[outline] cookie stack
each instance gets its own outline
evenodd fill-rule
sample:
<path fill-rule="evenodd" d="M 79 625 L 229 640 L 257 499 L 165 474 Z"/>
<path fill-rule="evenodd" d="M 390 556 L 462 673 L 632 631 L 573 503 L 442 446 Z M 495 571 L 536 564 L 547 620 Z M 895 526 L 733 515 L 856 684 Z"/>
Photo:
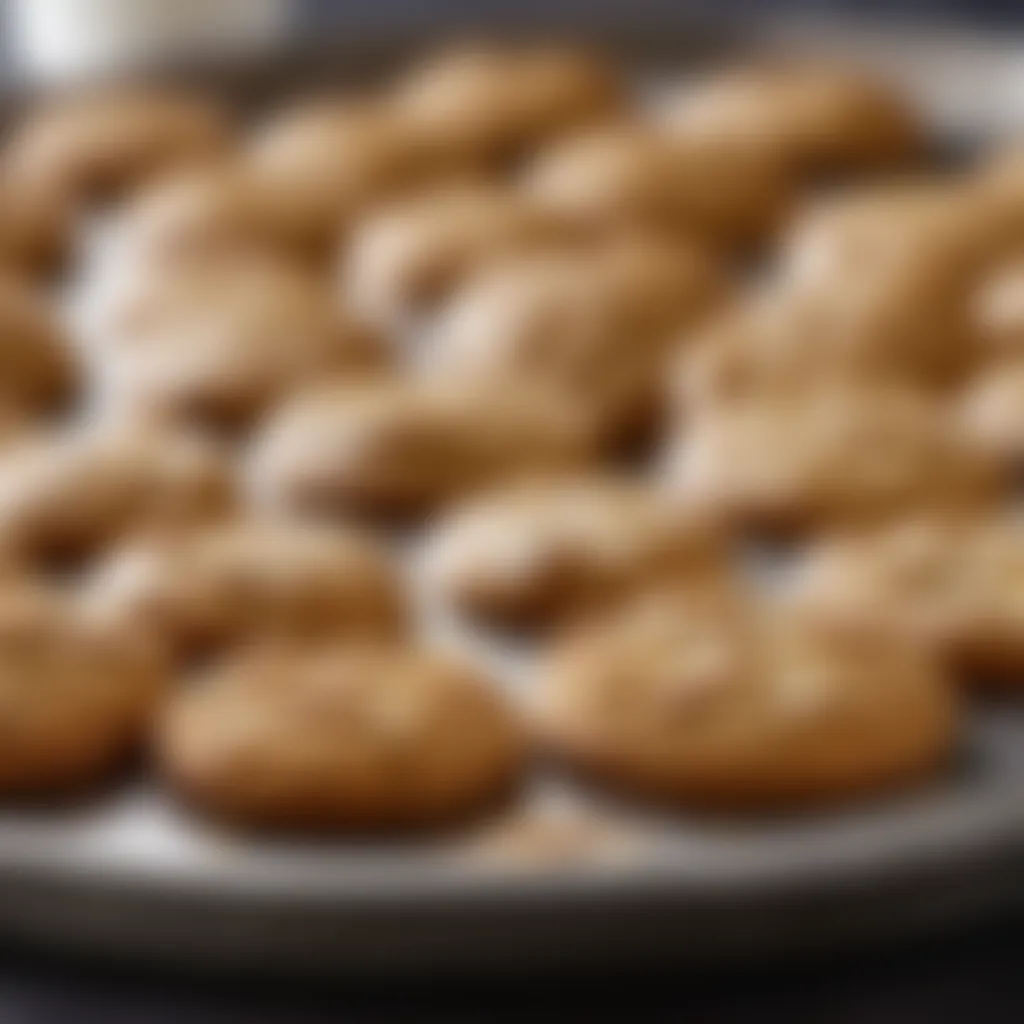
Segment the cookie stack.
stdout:
<path fill-rule="evenodd" d="M 243 127 L 213 98 L 159 87 L 110 89 L 38 102 L 12 129 L 0 159 L 0 797 L 92 788 L 140 760 L 189 809 L 246 827 L 357 830 L 435 826 L 513 797 L 540 762 L 668 806 L 760 809 L 835 802 L 904 785 L 941 769 L 954 754 L 964 686 L 1024 684 L 1024 539 L 1009 510 L 1024 445 L 1024 176 L 1014 153 L 954 177 L 928 168 L 925 130 L 897 94 L 859 71 L 794 62 L 724 71 L 649 104 L 603 59 L 573 50 L 523 47 L 445 51 L 375 92 L 297 101 Z M 480 635 L 513 633 L 531 650 L 529 679 L 516 689 L 430 631 L 437 611 Z M 768 584 L 746 553 L 782 533 L 802 551 L 789 588 Z"/>

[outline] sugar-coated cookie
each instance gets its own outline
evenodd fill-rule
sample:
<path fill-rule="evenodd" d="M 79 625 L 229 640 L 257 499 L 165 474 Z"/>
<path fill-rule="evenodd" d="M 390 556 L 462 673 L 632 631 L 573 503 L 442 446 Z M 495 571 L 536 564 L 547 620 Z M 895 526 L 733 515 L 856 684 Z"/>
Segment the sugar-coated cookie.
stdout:
<path fill-rule="evenodd" d="M 134 636 L 121 636 L 110 632 L 57 595 L 7 581 L 0 588 L 0 795 L 15 796 L 73 790 L 93 785 L 128 756 L 143 737 L 165 686 L 161 659 Z"/>
<path fill-rule="evenodd" d="M 337 829 L 394 828 L 437 824 L 479 808 L 511 786 L 521 769 L 524 749 L 520 727 L 499 692 L 473 670 L 446 657 L 415 648 L 344 644 L 251 652 L 233 660 L 171 701 L 160 730 L 160 759 L 170 784 L 189 801 L 218 817 L 250 826 Z"/>
<path fill-rule="evenodd" d="M 565 236 L 566 226 L 555 216 L 506 188 L 476 184 L 457 184 L 431 190 L 380 209 L 355 227 L 350 244 L 342 255 L 340 284 L 357 310 L 375 322 L 390 327 L 403 327 L 430 313 L 472 269 L 504 255 L 545 246 Z"/>
<path fill-rule="evenodd" d="M 1024 359 L 994 361 L 980 371 L 963 390 L 955 408 L 956 420 L 968 444 L 976 445 L 983 458 L 991 458 L 1008 472 L 1008 482 L 1012 483 L 1024 463 Z"/>
<path fill-rule="evenodd" d="M 389 111 L 375 102 L 341 98 L 306 102 L 284 109 L 257 128 L 248 148 L 244 165 L 260 186 L 274 197 L 278 225 L 289 233 L 293 245 L 314 257 L 331 253 L 353 219 L 386 197 L 436 175 L 433 158 Z"/>
<path fill-rule="evenodd" d="M 303 260 L 310 254 L 297 240 L 282 191 L 262 181 L 239 162 L 222 161 L 184 169 L 164 175 L 140 191 L 123 210 L 115 226 L 111 258 L 143 264 L 154 270 L 179 266 L 186 261 L 266 250 Z"/>
<path fill-rule="evenodd" d="M 322 388 L 296 397 L 271 418 L 255 440 L 246 476 L 257 505 L 335 517 L 350 512 L 401 518 L 420 515 L 501 479 L 579 468 L 591 455 L 591 438 L 576 417 L 546 400 L 508 388 L 466 387 L 400 379 L 396 381 Z"/>
<path fill-rule="evenodd" d="M 595 251 L 525 255 L 504 261 L 474 275 L 443 310 L 435 326 L 428 367 L 435 373 L 467 381 L 516 381 L 551 394 L 554 400 L 575 408 L 613 443 L 650 429 L 660 418 L 664 371 L 678 331 L 702 318 L 722 295 L 722 280 L 715 261 L 696 246 L 635 239 Z"/>
<path fill-rule="evenodd" d="M 54 412 L 69 404 L 76 389 L 78 372 L 75 359 L 61 322 L 42 296 L 29 284 L 0 271 L 0 409 L 13 415 L 28 417 Z"/>
<path fill-rule="evenodd" d="M 782 242 L 782 270 L 787 276 L 810 283 L 838 282 L 866 274 L 882 277 L 900 273 L 924 287 L 958 284 L 989 268 L 990 261 L 1003 255 L 1005 240 L 999 231 L 1000 211 L 981 191 L 963 182 L 938 179 L 869 185 L 811 202 L 795 218 Z"/>
<path fill-rule="evenodd" d="M 67 437 L 32 438 L 12 445 L 0 453 L 0 553 L 31 564 L 75 562 L 97 556 L 106 546 L 131 533 L 166 528 L 176 528 L 219 517 L 233 506 L 234 495 L 231 474 L 221 452 L 191 438 L 138 430 L 128 431 L 86 430 Z"/>
<path fill-rule="evenodd" d="M 729 69 L 688 85 L 664 104 L 664 125 L 675 136 L 696 142 L 724 144 L 733 148 L 738 160 L 771 159 L 799 178 L 857 171 L 887 169 L 909 162 L 922 154 L 924 133 L 920 120 L 901 96 L 876 77 L 838 65 L 785 63 Z"/>
<path fill-rule="evenodd" d="M 284 260 L 252 256 L 227 260 L 189 262 L 177 270 L 125 281 L 99 300 L 95 365 L 105 408 L 128 418 L 166 420 L 235 433 L 247 429 L 274 404 L 302 385 L 326 379 L 357 377 L 378 372 L 389 364 L 389 353 L 383 341 L 341 308 L 322 279 Z"/>
<path fill-rule="evenodd" d="M 1019 254 L 1021 245 L 1024 240 L 1024 148 L 1017 142 L 1004 149 L 998 147 L 995 152 L 984 157 L 972 178 L 972 182 L 998 217 L 1001 236 L 1007 244 L 1007 254 Z"/>
<path fill-rule="evenodd" d="M 813 302 L 783 294 L 772 286 L 766 290 L 745 295 L 738 303 L 726 306 L 691 330 L 680 331 L 669 374 L 670 412 L 683 429 L 692 418 L 770 396 L 834 385 L 837 380 L 873 379 L 890 369 L 892 346 L 881 349 L 861 334 L 854 337 L 858 345 L 841 344 L 835 331 L 823 330 L 828 296 Z"/>
<path fill-rule="evenodd" d="M 788 393 L 767 394 L 698 415 L 668 456 L 668 472 L 680 498 L 752 527 L 811 529 L 835 522 L 875 518 L 934 503 L 975 504 L 990 497 L 997 483 L 995 467 L 977 454 L 948 419 L 945 405 L 908 389 L 841 385 Z"/>
<path fill-rule="evenodd" d="M 183 164 L 206 160 L 223 152 L 227 143 L 227 130 L 221 111 L 210 101 L 185 92 L 137 87 L 66 95 L 31 111 L 23 122 L 15 127 L 6 155 L 12 176 L 52 189 L 77 204 L 118 198 L 157 174 Z"/>
<path fill-rule="evenodd" d="M 974 298 L 973 311 L 978 330 L 981 354 L 986 357 L 1000 357 L 1024 355 L 1024 260 L 1015 260 L 1001 266 L 979 286 Z"/>
<path fill-rule="evenodd" d="M 274 521 L 232 520 L 173 535 L 132 541 L 113 554 L 86 588 L 89 602 L 112 621 L 149 629 L 179 657 L 219 652 L 244 643 L 276 637 L 312 640 L 348 635 L 357 639 L 398 635 L 406 624 L 406 609 L 399 574 L 386 549 L 370 537 L 351 529 Z"/>
<path fill-rule="evenodd" d="M 536 201 L 582 227 L 599 231 L 639 226 L 731 246 L 758 242 L 776 227 L 789 199 L 785 189 L 770 167 L 754 167 L 737 160 L 724 148 L 674 140 L 634 126 L 595 129 L 554 142 L 525 171 L 523 190 Z"/>
<path fill-rule="evenodd" d="M 751 603 L 751 599 L 695 589 L 684 593 L 656 594 L 581 626 L 556 643 L 543 670 L 538 706 L 539 727 L 553 750 L 570 764 L 624 789 L 682 805 L 760 809 L 807 803 L 831 803 L 856 795 L 900 786 L 938 768 L 951 752 L 957 719 L 952 686 L 921 645 L 881 627 L 817 619 L 798 610 Z"/>
<path fill-rule="evenodd" d="M 899 385 L 939 395 L 960 384 L 979 356 L 964 301 L 928 304 L 919 296 L 905 293 L 898 281 L 878 281 L 876 288 L 861 278 L 856 282 L 798 287 L 775 281 L 697 323 L 695 329 L 680 331 L 670 379 L 671 405 L 683 420 L 700 412 L 768 395 L 835 387 L 847 382 L 863 387 Z"/>
<path fill-rule="evenodd" d="M 849 532 L 825 539 L 809 555 L 799 586 L 802 599 L 818 611 L 845 619 L 882 619 L 924 642 L 968 683 L 1021 686 L 1024 682 L 1024 528 L 1009 515 L 998 513 L 968 515 L 933 512 L 913 516 L 866 530 Z"/>
<path fill-rule="evenodd" d="M 978 326 L 975 312 L 976 292 L 1005 248 L 991 207 L 980 200 L 975 193 L 960 186 L 919 184 L 866 190 L 815 205 L 794 224 L 783 246 L 780 276 L 787 290 L 801 297 L 829 333 L 864 348 L 891 349 L 890 362 L 917 373 L 921 380 L 945 384 L 958 381 L 978 357 Z"/>
<path fill-rule="evenodd" d="M 591 607 L 620 599 L 665 579 L 682 579 L 720 569 L 723 559 L 722 545 L 710 523 L 682 514 L 647 485 L 606 476 L 577 476 L 555 481 L 500 487 L 456 509 L 439 524 L 428 543 L 424 564 L 428 582 L 444 600 L 473 619 L 514 626 L 540 624 L 570 618 Z"/>
<path fill-rule="evenodd" d="M 519 158 L 532 147 L 557 133 L 621 115 L 625 90 L 615 73 L 594 56 L 573 50 L 552 48 L 518 50 L 478 47 L 445 52 L 430 59 L 400 80 L 393 94 L 392 105 L 406 132 L 436 156 L 457 167 L 488 167 Z"/>
<path fill-rule="evenodd" d="M 73 248 L 73 227 L 70 203 L 53 188 L 35 182 L 0 174 L 0 268 L 33 279 L 51 277 L 65 265 Z"/>

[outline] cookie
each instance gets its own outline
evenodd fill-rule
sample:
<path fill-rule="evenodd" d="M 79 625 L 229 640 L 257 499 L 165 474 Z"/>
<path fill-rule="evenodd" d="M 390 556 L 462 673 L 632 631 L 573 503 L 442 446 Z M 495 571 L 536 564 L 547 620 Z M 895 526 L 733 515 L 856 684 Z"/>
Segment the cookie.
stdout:
<path fill-rule="evenodd" d="M 372 539 L 353 530 L 283 522 L 243 520 L 210 525 L 168 537 L 148 538 L 123 546 L 102 566 L 86 589 L 90 602 L 110 620 L 152 630 L 179 660 L 208 655 L 266 638 L 324 639 L 346 635 L 358 638 L 396 636 L 406 624 L 407 614 L 398 572 L 385 549 Z"/>
<path fill-rule="evenodd" d="M 890 347 L 894 366 L 900 362 L 922 379 L 943 385 L 961 380 L 978 356 L 978 329 L 974 311 L 975 293 L 1003 247 L 991 230 L 988 211 L 965 189 L 942 185 L 873 189 L 816 206 L 796 222 L 783 246 L 781 274 L 784 289 L 812 308 L 830 333 L 880 351 Z"/>
<path fill-rule="evenodd" d="M 999 233 L 1006 244 L 1006 255 L 1019 254 L 1021 244 L 1024 239 L 1024 147 L 1012 143 L 1007 149 L 998 149 L 982 161 L 970 180 L 972 184 L 984 198 L 998 219 Z"/>
<path fill-rule="evenodd" d="M 623 234 L 592 250 L 596 265 L 602 272 L 602 286 L 614 293 L 632 330 L 657 334 L 665 330 L 676 332 L 701 322 L 708 311 L 716 308 L 729 293 L 725 267 L 712 251 L 704 245 L 679 239 L 669 240 L 639 232 Z"/>
<path fill-rule="evenodd" d="M 1016 359 L 994 362 L 975 376 L 962 393 L 955 408 L 956 423 L 962 430 L 967 443 L 976 446 L 983 458 L 990 459 L 1006 470 L 1009 482 L 1013 481 L 1024 464 L 1024 362 Z"/>
<path fill-rule="evenodd" d="M 574 416 L 548 402 L 508 388 L 466 388 L 453 384 L 400 380 L 364 385 L 321 388 L 295 398 L 271 418 L 255 440 L 246 472 L 251 495 L 258 507 L 282 508 L 314 515 L 343 516 L 348 513 L 401 518 L 420 516 L 500 479 L 561 471 L 584 464 L 591 453 L 591 440 Z"/>
<path fill-rule="evenodd" d="M 975 169 L 977 179 L 984 184 L 1002 184 L 1018 192 L 1024 180 L 1024 148 L 1018 142 L 1010 141 L 1008 145 L 995 147 L 994 151 L 983 153 L 981 161 Z"/>
<path fill-rule="evenodd" d="M 867 530 L 846 533 L 822 541 L 811 553 L 799 584 L 800 598 L 818 612 L 846 621 L 882 619 L 923 642 L 963 681 L 972 685 L 996 683 L 1015 688 L 1024 685 L 1024 606 L 1021 602 L 1021 581 L 1024 577 L 1024 530 L 1011 516 L 999 513 L 968 515 L 930 512 Z"/>
<path fill-rule="evenodd" d="M 357 310 L 371 320 L 386 327 L 403 328 L 428 315 L 450 293 L 467 274 L 481 264 L 511 253 L 538 248 L 563 238 L 566 230 L 558 218 L 541 210 L 514 192 L 495 186 L 462 184 L 429 191 L 380 210 L 355 227 L 350 245 L 342 257 L 341 280 L 343 290 Z"/>
<path fill-rule="evenodd" d="M 647 486 L 612 477 L 576 476 L 556 481 L 501 487 L 453 510 L 438 526 L 428 542 L 425 563 L 428 585 L 449 604 L 472 619 L 516 627 L 564 621 L 593 606 L 617 600 L 664 579 L 683 579 L 719 568 L 724 552 L 711 524 L 682 514 Z"/>
<path fill-rule="evenodd" d="M 248 826 L 329 829 L 381 829 L 436 825 L 482 807 L 511 786 L 522 768 L 524 746 L 519 725 L 496 689 L 469 667 L 421 649 L 356 644 L 255 651 L 231 661 L 171 701 L 160 730 L 159 754 L 165 777 L 183 798 L 217 817 Z"/>
<path fill-rule="evenodd" d="M 155 269 L 174 268 L 187 261 L 267 250 L 302 260 L 308 255 L 295 239 L 291 220 L 280 194 L 237 163 L 223 162 L 166 174 L 139 192 L 121 213 L 113 232 L 111 257 Z"/>
<path fill-rule="evenodd" d="M 795 300 L 773 288 L 743 296 L 738 302 L 723 309 L 693 330 L 680 332 L 668 375 L 671 417 L 683 431 L 693 418 L 711 415 L 736 405 L 759 401 L 770 395 L 799 394 L 809 389 L 834 385 L 839 380 L 877 379 L 873 358 L 875 346 L 832 345 L 838 338 L 835 332 L 821 333 L 822 317 L 813 315 L 822 304 Z M 887 370 L 893 348 L 888 346 L 881 353 Z"/>
<path fill-rule="evenodd" d="M 855 69 L 833 65 L 791 62 L 729 69 L 688 85 L 664 103 L 662 121 L 672 135 L 696 143 L 729 145 L 739 160 L 770 160 L 778 163 L 801 182 L 835 174 L 892 169 L 919 159 L 924 151 L 924 130 L 920 119 L 901 95 L 879 79 Z"/>
<path fill-rule="evenodd" d="M 526 256 L 504 260 L 474 275 L 443 309 L 434 328 L 427 366 L 433 373 L 467 381 L 514 381 L 551 394 L 553 400 L 578 410 L 611 445 L 643 435 L 659 421 L 663 376 L 677 331 L 703 317 L 724 291 L 716 263 L 697 247 L 635 240 L 606 250 Z"/>
<path fill-rule="evenodd" d="M 0 589 L 0 793 L 9 797 L 56 793 L 88 787 L 100 781 L 127 758 L 142 739 L 164 689 L 164 674 L 159 660 L 132 638 L 118 637 L 106 631 L 56 595 L 7 582 Z"/>
<path fill-rule="evenodd" d="M 831 523 L 877 518 L 933 503 L 974 505 L 990 498 L 997 483 L 996 470 L 965 442 L 947 418 L 945 404 L 906 389 L 841 385 L 794 393 L 774 393 L 706 412 L 695 418 L 668 456 L 668 476 L 680 499 L 721 515 L 732 522 L 761 529 L 816 529 Z"/>
<path fill-rule="evenodd" d="M 69 204 L 55 190 L 30 181 L 15 180 L 8 174 L 0 178 L 0 269 L 34 280 L 52 277 L 65 266 L 74 246 L 72 215 Z"/>
<path fill-rule="evenodd" d="M 1012 261 L 1000 267 L 980 285 L 974 299 L 973 312 L 978 331 L 978 337 L 982 357 L 1015 357 L 1024 353 L 1024 261 Z"/>
<path fill-rule="evenodd" d="M 0 407 L 12 417 L 27 419 L 60 411 L 70 404 L 77 387 L 77 365 L 71 347 L 57 318 L 48 307 L 42 296 L 25 282 L 0 272 Z"/>
<path fill-rule="evenodd" d="M 942 303 L 926 304 L 884 281 L 874 287 L 862 278 L 858 282 L 797 289 L 777 281 L 747 295 L 690 330 L 679 333 L 670 376 L 671 407 L 682 422 L 692 416 L 763 396 L 841 386 L 845 381 L 862 388 L 902 386 L 941 396 L 960 383 L 977 359 L 977 346 L 971 343 L 972 330 L 965 316 L 940 318 Z"/>
<path fill-rule="evenodd" d="M 168 436 L 154 432 L 91 430 L 64 437 L 33 438 L 11 446 L 0 454 L 0 553 L 32 566 L 67 565 L 90 559 L 128 533 L 181 527 L 223 516 L 233 505 L 233 487 L 230 470 L 219 451 L 187 437 Z"/>
<path fill-rule="evenodd" d="M 103 403 L 110 415 L 191 424 L 232 435 L 243 433 L 269 408 L 300 386 L 325 379 L 358 377 L 386 370 L 390 357 L 384 342 L 336 304 L 325 281 L 286 261 L 252 256 L 246 259 L 188 262 L 178 270 L 116 282 L 107 296 L 99 295 L 93 311 L 97 353 L 93 362 Z"/>
<path fill-rule="evenodd" d="M 587 230 L 601 232 L 640 227 L 690 238 L 696 237 L 723 247 L 746 246 L 762 241 L 776 227 L 789 201 L 783 184 L 770 168 L 754 168 L 734 160 L 724 148 L 710 147 L 669 139 L 653 131 L 632 126 L 597 129 L 556 141 L 525 169 L 523 191 L 538 203 Z"/>
<path fill-rule="evenodd" d="M 840 624 L 793 609 L 755 604 L 750 599 L 695 589 L 688 592 L 657 594 L 576 628 L 556 643 L 543 667 L 537 711 L 538 726 L 555 754 L 578 769 L 640 795 L 684 806 L 765 810 L 807 804 L 832 804 L 855 796 L 897 788 L 940 768 L 952 752 L 957 722 L 956 703 L 949 681 L 920 645 L 880 626 Z"/>
<path fill-rule="evenodd" d="M 22 123 L 16 126 L 7 149 L 7 165 L 15 179 L 36 183 L 79 205 L 119 198 L 145 181 L 176 166 L 205 160 L 224 152 L 229 138 L 221 111 L 208 100 L 187 93 L 164 89 L 134 87 L 67 95 L 33 109 Z"/>
<path fill-rule="evenodd" d="M 508 164 L 550 136 L 587 124 L 622 115 L 624 90 L 618 76 L 593 55 L 567 49 L 549 48 L 518 50 L 479 47 L 446 52 L 429 59 L 400 80 L 390 101 L 406 131 L 454 166 L 486 168 Z"/>
<path fill-rule="evenodd" d="M 960 181 L 912 181 L 894 184 L 872 185 L 810 203 L 794 220 L 783 242 L 782 271 L 787 277 L 813 285 L 839 282 L 864 275 L 889 276 L 901 273 L 932 288 L 931 300 L 941 296 L 941 288 L 960 285 L 989 268 L 992 260 L 1001 256 L 1005 243 L 999 231 L 999 211 L 981 192 Z"/>
<path fill-rule="evenodd" d="M 342 99 L 330 99 L 299 104 L 282 110 L 257 128 L 247 147 L 244 166 L 264 190 L 274 197 L 278 224 L 289 233 L 294 247 L 317 259 L 331 254 L 354 218 L 385 198 L 435 175 L 432 158 L 387 110 L 374 102 Z"/>

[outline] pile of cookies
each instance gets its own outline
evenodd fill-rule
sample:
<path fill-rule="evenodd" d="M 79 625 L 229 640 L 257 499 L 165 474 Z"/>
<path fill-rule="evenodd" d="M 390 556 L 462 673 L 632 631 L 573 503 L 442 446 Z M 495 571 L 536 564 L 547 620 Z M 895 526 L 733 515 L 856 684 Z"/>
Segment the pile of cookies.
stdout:
<path fill-rule="evenodd" d="M 860 71 L 799 62 L 718 71 L 649 103 L 608 62 L 577 50 L 524 47 L 447 51 L 372 92 L 307 98 L 245 124 L 208 96 L 150 84 L 38 100 L 6 133 L 0 168 L 0 798 L 89 790 L 138 761 L 185 805 L 212 818 L 257 827 L 356 829 L 435 825 L 493 805 L 544 759 L 591 781 L 671 805 L 760 809 L 835 802 L 928 776 L 954 757 L 964 687 L 1024 684 L 1024 535 L 1011 514 L 1014 482 L 1024 461 L 1024 160 L 1010 152 L 952 173 L 930 166 L 926 131 L 899 95 Z M 424 601 L 477 630 L 528 639 L 533 679 L 513 690 L 424 628 Z M 743 553 L 782 535 L 802 552 L 786 586 L 767 585 Z"/>

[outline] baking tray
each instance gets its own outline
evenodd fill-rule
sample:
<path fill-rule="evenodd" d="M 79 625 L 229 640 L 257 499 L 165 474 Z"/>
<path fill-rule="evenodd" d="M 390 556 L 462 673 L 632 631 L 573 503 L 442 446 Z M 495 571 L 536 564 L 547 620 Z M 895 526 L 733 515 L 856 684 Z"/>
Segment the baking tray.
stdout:
<path fill-rule="evenodd" d="M 128 783 L 82 807 L 0 811 L 0 929 L 13 936 L 127 955 L 211 965 L 338 971 L 408 968 L 457 971 L 485 965 L 522 966 L 571 960 L 676 958 L 691 965 L 745 956 L 767 957 L 910 935 L 1017 908 L 1024 902 L 1024 706 L 975 706 L 955 764 L 929 787 L 838 812 L 747 820 L 660 814 L 614 800 L 539 769 L 515 803 L 453 833 L 386 841 L 252 839 L 186 818 L 147 780 Z M 940 136 L 960 142 L 1005 131 L 1011 116 L 995 102 L 1003 96 L 1013 108 L 1014 54 L 991 39 L 945 33 L 933 38 L 817 25 L 730 26 L 707 21 L 652 34 L 634 26 L 593 26 L 586 36 L 625 57 L 650 88 L 724 56 L 754 49 L 798 47 L 864 58 L 901 78 L 927 108 Z M 272 61 L 162 70 L 209 83 L 250 106 L 337 80 L 363 80 L 394 64 L 422 38 L 377 31 L 356 41 L 293 45 Z M 431 629 L 486 661 L 511 686 L 521 685 L 522 652 L 469 634 L 427 608 Z M 30 89 L 9 80 L 0 93 L 4 108 L 15 111 Z"/>
<path fill-rule="evenodd" d="M 861 940 L 876 942 L 1009 908 L 1023 896 L 1024 812 L 1020 795 L 1024 772 L 1024 715 L 1014 709 L 974 714 L 957 765 L 931 788 L 846 812 L 810 817 L 751 822 L 659 816 L 588 796 L 553 778 L 537 777 L 521 803 L 456 835 L 387 842 L 252 840 L 188 822 L 144 784 L 70 813 L 6 813 L 0 821 L 0 923 L 12 933 L 122 953 L 201 963 L 359 970 L 402 967 L 458 969 L 615 955 L 616 959 L 678 957 L 695 964 L 740 955 L 773 956 Z"/>

